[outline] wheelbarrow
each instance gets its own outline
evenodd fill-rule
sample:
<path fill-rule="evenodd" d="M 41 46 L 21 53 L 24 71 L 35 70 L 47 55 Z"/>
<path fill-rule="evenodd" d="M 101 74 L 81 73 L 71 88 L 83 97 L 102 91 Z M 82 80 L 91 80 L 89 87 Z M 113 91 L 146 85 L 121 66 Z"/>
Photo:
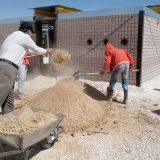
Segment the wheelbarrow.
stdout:
<path fill-rule="evenodd" d="M 81 76 L 96 75 L 97 75 L 101 74 L 98 72 L 94 73 L 90 73 L 80 72 L 79 70 L 75 72 L 72 76 L 74 80 L 78 80 Z M 135 69 L 137 70 L 131 70 L 134 72 L 139 71 L 139 69 Z M 105 73 L 107 74 L 111 72 L 109 72 L 109 71 Z"/>
<path fill-rule="evenodd" d="M 53 146 L 53 145 L 57 140 L 59 136 L 64 130 L 65 129 L 61 126 L 59 126 L 59 123 L 64 119 L 65 115 L 60 114 L 52 112 L 50 112 L 57 116 L 57 119 L 54 121 L 46 125 L 36 129 L 32 131 L 27 132 L 23 134 L 18 135 L 14 134 L 0 133 L 0 140 L 2 143 L 3 148 L 4 152 L 0 153 L 0 157 L 5 157 L 21 153 L 24 153 L 25 155 L 25 156 L 24 160 L 28 160 L 29 154 L 31 150 L 31 149 L 36 143 L 40 142 L 40 143 L 44 149 L 49 148 Z M 22 109 L 17 109 L 14 111 L 4 115 L 0 117 L 0 121 L 3 121 L 3 119 L 8 117 L 10 115 L 19 116 L 23 111 L 25 107 L 20 108 Z M 30 107 L 33 112 L 43 111 L 44 112 L 49 112 L 49 111 L 41 109 L 34 107 Z M 6 148 L 8 145 L 13 147 L 15 149 L 11 151 L 7 151 L 6 153 Z"/>

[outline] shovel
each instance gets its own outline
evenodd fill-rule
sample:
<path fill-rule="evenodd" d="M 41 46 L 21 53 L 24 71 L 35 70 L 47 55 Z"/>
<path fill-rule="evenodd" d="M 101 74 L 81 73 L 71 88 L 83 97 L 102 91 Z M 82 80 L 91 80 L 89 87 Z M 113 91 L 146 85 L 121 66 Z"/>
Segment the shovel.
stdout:
<path fill-rule="evenodd" d="M 93 73 L 88 73 L 77 71 L 71 76 L 75 79 L 73 80 L 77 80 L 81 77 L 80 76 L 95 75 L 99 75 L 100 73 L 99 72 Z M 136 70 L 131 70 L 134 71 L 140 71 L 138 69 Z M 109 71 L 105 73 L 111 73 Z"/>
<path fill-rule="evenodd" d="M 81 76 L 94 75 L 99 75 L 100 73 L 99 72 L 93 73 L 88 73 L 77 71 L 71 76 L 75 79 L 73 80 L 78 80 L 80 77 Z M 107 72 L 105 73 L 109 73 L 111 72 Z"/>

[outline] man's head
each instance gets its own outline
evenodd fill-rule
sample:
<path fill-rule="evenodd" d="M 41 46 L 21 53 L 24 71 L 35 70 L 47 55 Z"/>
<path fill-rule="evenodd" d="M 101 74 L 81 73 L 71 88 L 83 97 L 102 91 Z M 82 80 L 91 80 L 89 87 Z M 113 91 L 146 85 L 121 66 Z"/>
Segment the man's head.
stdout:
<path fill-rule="evenodd" d="M 35 31 L 33 29 L 32 25 L 28 22 L 24 22 L 20 24 L 22 25 L 19 26 L 19 31 L 21 31 L 25 33 L 26 32 L 29 30 L 33 33 L 35 33 Z"/>

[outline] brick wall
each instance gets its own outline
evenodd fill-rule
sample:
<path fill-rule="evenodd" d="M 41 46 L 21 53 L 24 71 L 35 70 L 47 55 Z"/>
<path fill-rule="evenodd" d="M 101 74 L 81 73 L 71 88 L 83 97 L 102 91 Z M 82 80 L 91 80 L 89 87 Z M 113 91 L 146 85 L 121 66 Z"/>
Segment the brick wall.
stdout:
<path fill-rule="evenodd" d="M 157 24 L 157 19 L 154 18 L 147 15 L 145 15 L 144 20 L 144 26 L 143 43 L 143 49 L 142 66 L 142 74 L 141 79 L 142 77 L 142 83 L 143 83 L 154 78 L 155 77 L 160 74 L 160 24 L 158 27 Z"/>
<path fill-rule="evenodd" d="M 12 24 L 0 24 L 0 46 L 1 46 L 5 38 L 14 31 L 18 29 L 19 27 L 19 23 L 14 23 Z"/>
<path fill-rule="evenodd" d="M 98 72 L 102 69 L 104 61 L 104 56 L 105 46 L 103 41 L 106 37 L 116 48 L 123 48 L 127 50 L 133 55 L 135 63 L 134 65 L 134 69 L 137 69 L 137 50 L 138 28 L 138 15 L 133 15 L 130 14 L 126 15 L 121 15 L 109 16 L 95 17 L 83 18 L 67 19 L 57 20 L 56 25 L 56 44 L 57 48 L 62 49 L 68 50 L 71 55 L 71 60 L 67 66 L 60 68 L 59 75 L 68 74 L 72 74 L 78 70 L 82 72 Z M 99 81 L 109 81 L 110 75 L 108 74 L 105 76 L 96 75 L 92 76 L 82 77 L 90 80 Z M 129 83 L 135 85 L 136 83 L 136 73 L 132 72 L 129 76 Z M 122 38 L 126 38 L 128 41 L 128 45 L 124 47 L 121 43 Z M 88 45 L 87 42 L 89 39 L 93 41 L 92 45 Z M 121 78 L 117 81 L 121 82 Z"/>

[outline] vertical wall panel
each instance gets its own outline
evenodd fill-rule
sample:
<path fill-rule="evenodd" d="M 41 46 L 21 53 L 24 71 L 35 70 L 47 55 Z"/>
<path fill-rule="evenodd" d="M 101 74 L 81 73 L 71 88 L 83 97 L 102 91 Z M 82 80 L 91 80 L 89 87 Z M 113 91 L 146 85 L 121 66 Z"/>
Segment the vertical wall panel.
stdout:
<path fill-rule="evenodd" d="M 142 83 L 143 83 L 154 78 L 155 77 L 160 74 L 160 69 L 159 71 L 160 65 L 160 26 L 157 26 L 157 19 L 154 18 L 147 15 L 145 15 L 144 20 L 144 27 L 143 44 L 143 50 L 142 67 Z"/>

